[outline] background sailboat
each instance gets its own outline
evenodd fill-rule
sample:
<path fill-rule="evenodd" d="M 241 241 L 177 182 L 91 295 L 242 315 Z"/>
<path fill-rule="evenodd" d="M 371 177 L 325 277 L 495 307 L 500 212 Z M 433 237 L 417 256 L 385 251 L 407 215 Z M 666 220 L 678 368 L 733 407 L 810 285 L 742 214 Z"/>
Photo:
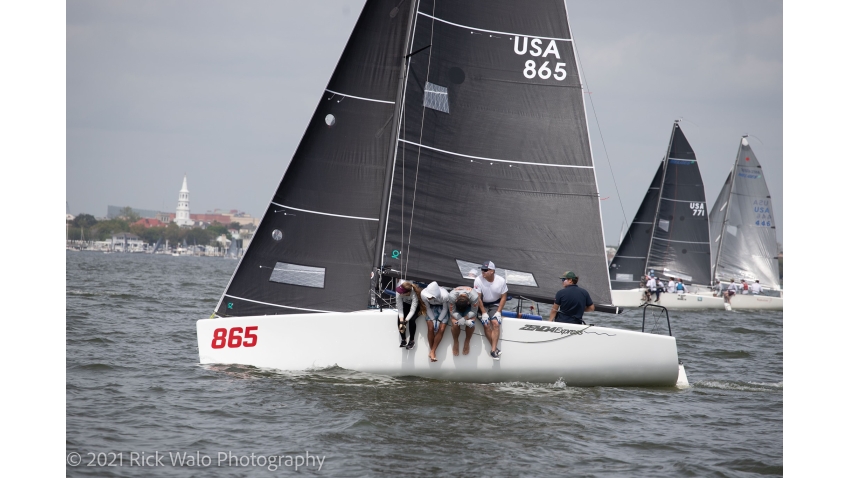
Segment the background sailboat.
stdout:
<path fill-rule="evenodd" d="M 782 298 L 777 296 L 781 288 L 779 274 L 778 249 L 772 203 L 762 167 L 752 149 L 746 135 L 741 140 L 735 162 L 712 209 L 710 216 L 712 235 L 712 275 L 713 283 L 735 279 L 739 284 L 741 279 L 746 279 L 751 285 L 757 279 L 767 292 L 759 296 L 739 294 L 730 299 L 731 308 L 782 309 Z"/>
<path fill-rule="evenodd" d="M 703 183 L 695 153 L 681 129 L 678 120 L 674 124 L 666 155 L 656 172 L 644 198 L 626 235 L 609 267 L 614 305 L 636 308 L 642 304 L 641 278 L 649 274 L 667 283 L 672 278 L 682 278 L 686 284 L 708 285 L 711 281 L 711 271 L 708 217 Z M 723 308 L 722 300 L 713 297 L 694 294 L 670 294 L 661 294 L 659 304 L 672 309 L 695 308 Z"/>

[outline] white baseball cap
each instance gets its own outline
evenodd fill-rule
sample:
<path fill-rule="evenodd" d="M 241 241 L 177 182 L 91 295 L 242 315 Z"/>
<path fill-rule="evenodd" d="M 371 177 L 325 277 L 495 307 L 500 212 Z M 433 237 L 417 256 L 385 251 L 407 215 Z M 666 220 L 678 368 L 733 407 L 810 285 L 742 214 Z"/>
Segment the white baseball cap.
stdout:
<path fill-rule="evenodd" d="M 495 270 L 496 267 L 492 261 L 487 261 L 482 264 L 481 267 L 482 271 L 484 269 Z"/>

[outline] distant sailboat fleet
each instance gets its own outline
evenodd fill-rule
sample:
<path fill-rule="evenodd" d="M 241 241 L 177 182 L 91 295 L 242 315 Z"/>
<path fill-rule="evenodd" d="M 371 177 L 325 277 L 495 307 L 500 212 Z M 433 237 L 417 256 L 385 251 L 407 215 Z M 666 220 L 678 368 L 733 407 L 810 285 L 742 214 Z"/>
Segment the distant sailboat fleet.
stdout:
<path fill-rule="evenodd" d="M 742 137 L 735 162 L 711 211 L 707 213 L 703 183 L 695 154 L 676 120 L 668 149 L 632 222 L 609 266 L 613 304 L 622 307 L 638 307 L 650 303 L 673 309 L 782 309 L 782 293 L 779 274 L 778 249 L 771 197 L 760 165 L 750 145 L 746 135 Z"/>

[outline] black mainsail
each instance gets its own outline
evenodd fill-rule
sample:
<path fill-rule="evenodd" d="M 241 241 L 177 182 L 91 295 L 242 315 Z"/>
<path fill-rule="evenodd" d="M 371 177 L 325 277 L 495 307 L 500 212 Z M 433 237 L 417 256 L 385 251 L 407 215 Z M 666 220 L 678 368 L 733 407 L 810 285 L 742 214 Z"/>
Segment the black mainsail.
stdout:
<path fill-rule="evenodd" d="M 616 289 L 629 289 L 638 287 L 641 275 L 648 274 L 661 278 L 680 278 L 689 283 L 708 285 L 710 281 L 710 253 L 708 216 L 706 211 L 704 187 L 695 154 L 676 120 L 674 124 L 666 156 L 660 166 L 631 226 L 626 241 L 621 245 L 611 265 L 612 287 Z"/>
<path fill-rule="evenodd" d="M 735 163 L 712 209 L 710 216 L 712 235 L 712 276 L 715 281 L 734 279 L 759 280 L 764 287 L 779 289 L 778 249 L 771 197 L 763 174 L 763 170 L 745 135 L 741 141 Z"/>
<path fill-rule="evenodd" d="M 533 8 L 516 1 L 421 1 L 418 6 L 410 59 L 404 98 L 404 110 L 394 165 L 383 260 L 397 275 L 418 280 L 436 280 L 443 286 L 469 285 L 482 261 L 495 261 L 498 274 L 506 277 L 511 294 L 549 301 L 562 286 L 558 276 L 568 269 L 575 272 L 596 303 L 611 304 L 598 193 L 585 113 L 583 93 L 564 1 L 538 1 Z"/>
<path fill-rule="evenodd" d="M 410 1 L 370 0 L 365 5 L 333 74 L 302 139 L 267 209 L 216 310 L 220 316 L 264 315 L 330 311 L 351 311 L 366 308 L 370 291 L 370 273 L 377 236 L 382 191 L 386 174 L 387 159 L 391 154 L 396 99 L 403 62 L 403 54 L 410 23 Z"/>
<path fill-rule="evenodd" d="M 470 285 L 468 273 L 487 259 L 495 262 L 513 294 L 549 301 L 562 286 L 557 277 L 567 269 L 574 271 L 597 304 L 611 304 L 597 186 L 578 67 L 564 1 L 537 1 L 533 7 L 509 0 L 368 0 L 322 99 L 253 239 L 215 310 L 219 316 L 233 316 L 357 310 L 365 308 L 370 300 L 371 276 L 379 267 L 391 276 L 438 282 L 443 286 Z"/>

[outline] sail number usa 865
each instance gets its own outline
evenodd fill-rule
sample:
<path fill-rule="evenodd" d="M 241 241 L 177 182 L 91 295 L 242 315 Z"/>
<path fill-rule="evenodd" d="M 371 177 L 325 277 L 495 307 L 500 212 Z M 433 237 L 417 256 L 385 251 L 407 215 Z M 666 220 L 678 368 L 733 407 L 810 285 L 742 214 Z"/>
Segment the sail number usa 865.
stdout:
<path fill-rule="evenodd" d="M 227 328 L 218 328 L 214 330 L 211 346 L 214 349 L 221 349 L 225 347 L 231 348 L 246 347 L 254 347 L 257 343 L 258 336 L 252 332 L 258 330 L 258 326 L 249 326 L 244 328 L 242 327 L 233 327 L 228 330 Z"/>
<path fill-rule="evenodd" d="M 551 54 L 556 59 L 560 61 L 561 57 L 555 40 L 551 40 L 545 50 L 543 47 L 543 40 L 539 38 L 532 38 L 529 45 L 529 37 L 516 36 L 514 39 L 514 52 L 518 55 L 523 56 L 527 53 L 532 56 L 544 59 Z M 526 78 L 531 79 L 538 77 L 545 80 L 551 77 L 558 81 L 563 81 L 567 76 L 567 72 L 564 68 L 567 63 L 551 60 L 544 60 L 538 69 L 535 61 L 530 59 L 525 62 L 523 74 Z M 550 66 L 550 61 L 552 61 L 552 66 Z"/>

